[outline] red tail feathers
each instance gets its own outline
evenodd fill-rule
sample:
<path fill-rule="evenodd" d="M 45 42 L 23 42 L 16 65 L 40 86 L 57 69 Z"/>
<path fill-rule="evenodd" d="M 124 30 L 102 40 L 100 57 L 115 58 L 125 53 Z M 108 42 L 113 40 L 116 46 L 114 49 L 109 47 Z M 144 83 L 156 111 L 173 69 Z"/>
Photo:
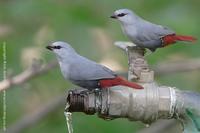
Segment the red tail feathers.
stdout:
<path fill-rule="evenodd" d="M 197 40 L 197 39 L 191 36 L 184 36 L 180 35 L 176 35 L 174 36 L 177 41 L 184 41 L 193 42 Z"/>
<path fill-rule="evenodd" d="M 112 79 L 102 79 L 99 81 L 100 83 L 101 88 L 103 88 L 115 86 L 120 85 L 129 87 L 137 89 L 143 89 L 143 87 L 142 86 L 137 84 L 133 82 L 130 82 L 126 80 L 121 77 L 117 76 L 116 78 Z"/>
<path fill-rule="evenodd" d="M 190 36 L 186 36 L 180 35 L 173 34 L 165 36 L 162 38 L 164 46 L 166 46 L 177 42 L 178 41 L 182 41 L 193 42 L 197 40 L 195 37 Z"/>

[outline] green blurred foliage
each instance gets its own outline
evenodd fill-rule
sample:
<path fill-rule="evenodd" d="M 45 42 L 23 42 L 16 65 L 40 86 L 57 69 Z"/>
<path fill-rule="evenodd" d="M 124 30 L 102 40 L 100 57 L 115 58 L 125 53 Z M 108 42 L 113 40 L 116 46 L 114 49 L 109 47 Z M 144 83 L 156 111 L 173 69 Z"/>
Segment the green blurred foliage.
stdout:
<path fill-rule="evenodd" d="M 109 50 L 101 48 L 101 40 L 97 39 L 96 31 L 103 31 L 112 44 L 115 40 L 129 40 L 123 34 L 118 22 L 114 21 L 109 18 L 113 11 L 120 8 L 129 8 L 150 21 L 170 27 L 181 34 L 192 35 L 200 39 L 200 32 L 199 28 L 200 20 L 200 0 L 194 0 L 122 0 L 118 1 L 112 0 L 53 0 L 0 0 L 0 46 L 5 41 L 7 45 L 7 66 L 8 74 L 15 75 L 21 72 L 29 66 L 33 58 L 37 58 L 41 60 L 45 63 L 56 58 L 54 55 L 45 49 L 45 46 L 54 41 L 59 40 L 67 41 L 82 55 L 94 60 L 98 62 L 108 56 L 123 66 L 124 69 L 127 70 L 127 60 L 126 55 L 117 48 L 110 44 Z M 74 86 L 70 83 L 64 80 L 60 72 L 59 67 L 44 75 L 33 79 L 27 83 L 13 88 L 7 91 L 7 124 L 9 125 L 19 119 L 24 115 L 36 110 L 40 106 Z M 110 121 L 104 121 L 94 116 L 87 116 L 81 113 L 75 113 L 73 116 L 73 121 L 75 133 L 85 133 L 94 132 L 98 133 L 107 132 L 121 132 L 128 133 L 136 131 L 144 126 L 140 123 L 121 119 Z M 197 41 L 196 45 L 182 45 L 181 43 L 162 49 L 157 50 L 156 53 L 146 56 L 151 66 L 163 61 L 170 60 L 197 58 L 200 56 L 200 46 Z M 48 117 L 39 122 L 34 126 L 24 131 L 24 133 L 43 133 L 66 132 L 66 127 L 63 112 L 64 107 L 60 107 L 56 112 L 52 112 Z M 188 89 L 199 91 L 200 83 L 199 81 L 200 73 L 197 71 L 178 74 L 173 74 L 155 78 L 159 83 L 179 87 L 177 88 Z M 0 72 L 2 72 L 2 67 L 0 67 Z M 2 46 L 0 51 L 2 54 Z M 1 66 L 4 65 L 0 61 Z M 0 56 L 1 61 L 3 56 Z"/>

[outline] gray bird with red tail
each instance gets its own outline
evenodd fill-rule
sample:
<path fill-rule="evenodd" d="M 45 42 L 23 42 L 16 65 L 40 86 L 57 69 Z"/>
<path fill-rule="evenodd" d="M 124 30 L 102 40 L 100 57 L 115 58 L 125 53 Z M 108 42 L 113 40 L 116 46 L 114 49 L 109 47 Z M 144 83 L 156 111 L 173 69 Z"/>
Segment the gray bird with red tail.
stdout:
<path fill-rule="evenodd" d="M 177 35 L 176 34 L 176 33 L 170 29 L 166 27 L 159 25 L 154 24 L 145 20 L 138 16 L 132 11 L 128 9 L 120 9 L 115 11 L 111 18 L 116 19 L 120 21 L 123 32 L 126 34 L 133 43 L 142 48 L 147 48 L 151 50 L 152 52 L 156 50 L 158 48 L 164 47 L 175 43 L 178 41 L 194 42 L 197 39 L 191 36 Z"/>
<path fill-rule="evenodd" d="M 143 87 L 142 86 L 132 82 L 130 82 L 124 79 L 116 74 L 111 70 L 106 67 L 99 64 L 84 57 L 79 55 L 70 45 L 65 42 L 58 41 L 60 42 L 55 42 L 48 46 L 46 48 L 52 51 L 56 54 L 61 70 L 62 73 L 65 78 L 66 79 L 79 86 L 87 89 L 92 90 L 96 88 L 104 88 L 121 85 L 126 86 L 137 89 L 143 89 Z"/>

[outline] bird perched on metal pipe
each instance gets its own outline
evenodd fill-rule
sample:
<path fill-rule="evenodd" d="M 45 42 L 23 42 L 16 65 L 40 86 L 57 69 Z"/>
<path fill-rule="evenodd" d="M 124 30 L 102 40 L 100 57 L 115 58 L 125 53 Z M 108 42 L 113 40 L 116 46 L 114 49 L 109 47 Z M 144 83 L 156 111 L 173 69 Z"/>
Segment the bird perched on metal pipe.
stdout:
<path fill-rule="evenodd" d="M 132 11 L 128 9 L 120 9 L 115 11 L 111 18 L 116 19 L 120 21 L 121 25 L 123 31 L 133 43 L 142 48 L 147 48 L 151 50 L 152 52 L 156 50 L 158 48 L 164 47 L 175 43 L 178 41 L 194 42 L 197 39 L 191 36 L 179 35 L 178 35 L 172 30 L 166 27 L 160 25 L 154 24 L 145 20 L 137 15 Z"/>
<path fill-rule="evenodd" d="M 55 42 L 48 46 L 46 48 L 54 52 L 55 53 L 61 69 L 62 75 L 63 73 L 64 78 L 79 86 L 87 89 L 92 90 L 96 88 L 106 88 L 120 85 L 129 87 L 137 89 L 143 89 L 143 87 L 142 86 L 132 82 L 130 82 L 126 80 L 119 76 L 111 70 L 108 68 L 95 62 L 88 59 L 78 54 L 68 43 L 59 41 Z"/>

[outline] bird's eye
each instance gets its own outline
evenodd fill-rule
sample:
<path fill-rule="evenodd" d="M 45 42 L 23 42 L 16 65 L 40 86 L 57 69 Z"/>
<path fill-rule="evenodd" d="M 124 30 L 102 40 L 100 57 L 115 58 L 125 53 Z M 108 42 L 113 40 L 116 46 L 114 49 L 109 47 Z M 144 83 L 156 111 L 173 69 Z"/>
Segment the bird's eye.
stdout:
<path fill-rule="evenodd" d="M 117 15 L 118 17 L 122 17 L 126 15 L 125 13 L 121 13 Z"/>
<path fill-rule="evenodd" d="M 54 46 L 54 49 L 61 49 L 63 47 L 59 46 Z"/>

